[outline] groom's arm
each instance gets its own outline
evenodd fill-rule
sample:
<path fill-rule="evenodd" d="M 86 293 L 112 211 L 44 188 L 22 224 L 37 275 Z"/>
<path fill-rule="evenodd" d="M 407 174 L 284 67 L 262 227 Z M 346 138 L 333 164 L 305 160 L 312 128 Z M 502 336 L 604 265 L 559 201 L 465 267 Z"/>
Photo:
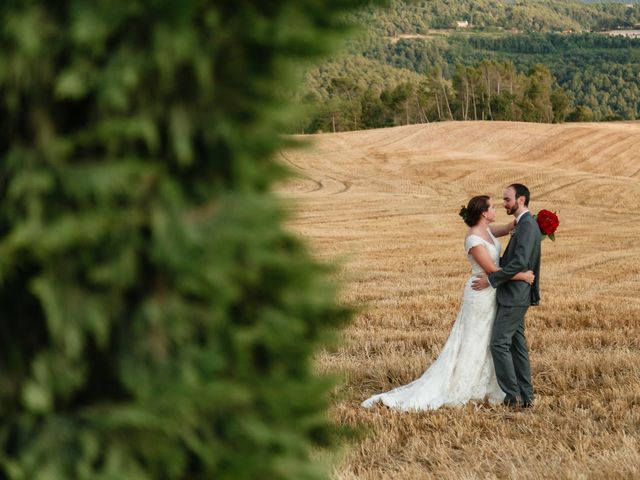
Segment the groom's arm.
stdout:
<path fill-rule="evenodd" d="M 488 280 L 491 286 L 495 288 L 512 279 L 515 274 L 528 270 L 531 257 L 536 239 L 536 235 L 540 235 L 537 230 L 537 225 L 531 222 L 522 222 L 518 230 L 518 243 L 516 246 L 514 254 L 510 260 L 499 270 L 488 275 Z"/>

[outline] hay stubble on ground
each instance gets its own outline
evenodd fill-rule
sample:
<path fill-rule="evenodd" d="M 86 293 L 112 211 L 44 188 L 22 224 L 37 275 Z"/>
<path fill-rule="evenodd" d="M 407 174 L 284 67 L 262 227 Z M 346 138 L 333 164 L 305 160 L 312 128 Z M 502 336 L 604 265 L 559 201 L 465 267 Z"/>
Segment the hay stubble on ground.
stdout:
<path fill-rule="evenodd" d="M 292 229 L 308 239 L 316 255 L 325 259 L 342 258 L 343 300 L 362 308 L 352 325 L 343 332 L 344 341 L 337 350 L 322 352 L 316 360 L 319 370 L 342 375 L 346 381 L 336 393 L 332 414 L 337 423 L 366 428 L 368 433 L 348 450 L 334 474 L 337 479 L 419 478 L 640 478 L 640 123 L 550 125 L 497 122 L 449 122 L 435 124 L 303 137 L 313 143 L 313 148 L 284 152 L 282 158 L 301 176 L 278 187 L 279 194 L 293 201 Z M 557 242 L 544 241 L 541 279 L 542 303 L 527 314 L 527 329 L 537 402 L 533 411 L 519 412 L 478 404 L 418 413 L 398 413 L 382 407 L 367 411 L 358 406 L 363 399 L 415 379 L 438 356 L 460 305 L 463 286 L 470 270 L 462 248 L 466 229 L 456 212 L 472 195 L 488 193 L 499 203 L 504 186 L 513 182 L 526 183 L 532 191 L 531 210 L 556 210 L 561 219 Z M 503 210 L 499 211 L 498 222 L 510 221 Z"/>

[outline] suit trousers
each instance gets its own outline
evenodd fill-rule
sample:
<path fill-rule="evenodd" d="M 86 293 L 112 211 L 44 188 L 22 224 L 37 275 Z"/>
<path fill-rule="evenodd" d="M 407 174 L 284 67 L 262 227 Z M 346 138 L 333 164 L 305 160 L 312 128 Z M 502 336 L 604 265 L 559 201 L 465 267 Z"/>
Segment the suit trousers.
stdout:
<path fill-rule="evenodd" d="M 532 402 L 534 398 L 527 344 L 525 334 L 524 317 L 529 307 L 511 307 L 498 305 L 497 313 L 492 332 L 490 346 L 498 383 L 509 399 L 521 398 L 522 402 Z"/>

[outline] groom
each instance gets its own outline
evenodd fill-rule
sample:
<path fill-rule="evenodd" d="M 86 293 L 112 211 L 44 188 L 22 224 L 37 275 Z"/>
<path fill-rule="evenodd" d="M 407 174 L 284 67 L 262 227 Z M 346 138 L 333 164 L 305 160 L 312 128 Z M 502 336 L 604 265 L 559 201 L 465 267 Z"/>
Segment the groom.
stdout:
<path fill-rule="evenodd" d="M 527 208 L 531 194 L 526 186 L 517 183 L 506 187 L 503 196 L 504 206 L 508 214 L 515 216 L 516 228 L 500 262 L 501 269 L 485 277 L 476 278 L 471 286 L 475 290 L 481 290 L 490 286 L 497 289 L 497 297 L 498 309 L 491 336 L 491 350 L 498 382 L 500 387 L 506 394 L 504 404 L 512 407 L 521 406 L 527 408 L 532 407 L 534 398 L 527 344 L 525 334 L 524 318 L 529 306 L 538 304 L 540 299 L 539 280 L 541 245 L 541 233 L 535 220 Z M 515 274 L 532 269 L 536 278 L 532 285 L 522 281 L 509 281 Z"/>

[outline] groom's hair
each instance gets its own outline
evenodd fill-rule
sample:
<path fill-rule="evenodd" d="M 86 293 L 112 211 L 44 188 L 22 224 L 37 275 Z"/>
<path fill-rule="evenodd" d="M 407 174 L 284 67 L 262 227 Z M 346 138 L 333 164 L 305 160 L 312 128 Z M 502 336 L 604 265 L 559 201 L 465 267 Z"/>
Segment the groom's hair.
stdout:
<path fill-rule="evenodd" d="M 530 194 L 529 190 L 525 185 L 517 183 L 513 183 L 509 187 L 514 189 L 515 191 L 515 196 L 516 202 L 519 197 L 520 197 L 524 196 L 525 198 L 524 206 L 528 206 L 530 198 Z"/>

